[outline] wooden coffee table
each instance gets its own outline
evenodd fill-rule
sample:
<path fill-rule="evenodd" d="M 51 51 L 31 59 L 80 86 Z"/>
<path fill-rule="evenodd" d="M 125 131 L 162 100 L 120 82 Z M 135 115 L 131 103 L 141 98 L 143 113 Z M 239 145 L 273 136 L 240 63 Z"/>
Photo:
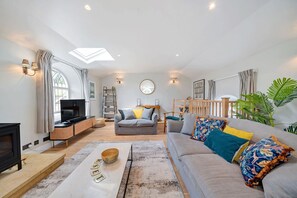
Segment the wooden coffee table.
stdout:
<path fill-rule="evenodd" d="M 132 152 L 132 143 L 101 143 L 70 175 L 66 178 L 50 196 L 50 198 L 68 198 L 73 197 L 98 198 L 102 197 L 107 198 L 112 198 L 117 197 L 127 161 L 131 161 L 130 165 L 124 193 L 125 194 L 126 190 L 133 159 Z M 101 157 L 101 152 L 109 148 L 117 148 L 119 151 L 119 156 L 117 161 L 111 164 L 107 164 L 103 163 L 101 167 L 101 171 L 105 176 L 107 178 L 99 183 L 96 183 L 90 173 L 90 169 L 95 161 Z"/>

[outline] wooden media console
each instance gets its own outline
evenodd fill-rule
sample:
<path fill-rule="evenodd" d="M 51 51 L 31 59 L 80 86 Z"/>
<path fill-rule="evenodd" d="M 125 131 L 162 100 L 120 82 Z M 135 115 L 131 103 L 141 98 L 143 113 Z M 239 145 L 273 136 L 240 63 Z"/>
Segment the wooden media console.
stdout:
<path fill-rule="evenodd" d="M 54 146 L 54 141 L 65 141 L 66 146 L 68 146 L 68 140 L 73 137 L 88 129 L 93 127 L 96 122 L 96 120 L 94 116 L 90 116 L 92 117 L 88 117 L 84 120 L 74 123 L 64 123 L 56 124 L 55 127 L 54 131 L 50 133 L 50 140 L 53 141 L 53 148 Z"/>

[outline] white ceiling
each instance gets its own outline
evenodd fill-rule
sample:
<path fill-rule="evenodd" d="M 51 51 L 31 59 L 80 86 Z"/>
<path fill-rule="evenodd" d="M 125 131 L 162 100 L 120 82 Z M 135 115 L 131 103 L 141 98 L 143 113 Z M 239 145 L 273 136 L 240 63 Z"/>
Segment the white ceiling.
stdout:
<path fill-rule="evenodd" d="M 10 40 L 35 51 L 40 48 L 52 51 L 54 55 L 85 68 L 89 68 L 92 75 L 103 76 L 111 73 L 128 72 L 126 73 L 167 72 L 173 71 L 181 72 L 190 77 L 197 73 L 225 66 L 252 55 L 286 40 L 297 38 L 297 0 L 216 0 L 216 9 L 208 11 L 209 0 L 90 0 L 52 0 L 48 1 L 42 0 L 1 0 L 0 25 L 0 36 Z M 84 48 L 106 48 L 116 61 L 110 62 L 95 62 L 87 65 L 67 53 L 79 47 Z M 89 4 L 93 10 L 87 12 L 84 8 L 84 4 Z M 174 56 L 178 53 L 179 57 Z"/>

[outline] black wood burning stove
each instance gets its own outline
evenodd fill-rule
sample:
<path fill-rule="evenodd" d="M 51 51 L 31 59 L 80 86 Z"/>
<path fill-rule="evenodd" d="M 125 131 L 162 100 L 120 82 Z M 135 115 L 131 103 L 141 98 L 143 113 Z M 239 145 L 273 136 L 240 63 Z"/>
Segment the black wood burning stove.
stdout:
<path fill-rule="evenodd" d="M 18 165 L 18 169 L 19 171 L 22 167 L 21 159 L 20 140 L 20 124 L 18 123 L 15 124 L 11 123 L 0 123 L 0 172 L 2 172 L 7 169 L 17 164 Z"/>

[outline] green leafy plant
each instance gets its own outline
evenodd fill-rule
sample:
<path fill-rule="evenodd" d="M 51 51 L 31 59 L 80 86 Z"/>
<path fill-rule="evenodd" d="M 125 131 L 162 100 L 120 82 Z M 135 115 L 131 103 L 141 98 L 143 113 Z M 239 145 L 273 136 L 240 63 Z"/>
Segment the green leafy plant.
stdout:
<path fill-rule="evenodd" d="M 258 92 L 251 94 L 243 95 L 244 99 L 241 99 L 237 100 L 238 106 L 240 111 L 241 112 L 236 114 L 239 118 L 244 119 L 252 120 L 258 122 L 268 125 L 274 126 L 274 120 L 273 116 L 274 112 L 274 107 L 273 105 L 265 94 L 260 92 Z"/>
<path fill-rule="evenodd" d="M 293 79 L 289 78 L 282 78 L 284 79 L 279 78 L 279 79 L 274 80 L 272 84 L 269 88 L 267 92 L 269 99 L 273 100 L 273 102 L 276 107 L 280 107 L 283 106 L 288 103 L 297 98 L 297 81 Z"/>
<path fill-rule="evenodd" d="M 293 79 L 289 78 L 279 78 L 274 80 L 270 87 L 268 88 L 267 95 L 261 92 L 258 92 L 246 95 L 243 95 L 243 99 L 237 100 L 239 113 L 236 114 L 239 118 L 251 120 L 275 127 L 274 118 L 273 118 L 275 107 L 281 107 L 297 98 L 297 81 Z M 287 132 L 297 133 L 297 122 L 287 128 Z"/>
<path fill-rule="evenodd" d="M 291 133 L 297 134 L 297 122 L 296 122 L 292 124 L 287 128 L 285 129 L 284 130 Z"/>

